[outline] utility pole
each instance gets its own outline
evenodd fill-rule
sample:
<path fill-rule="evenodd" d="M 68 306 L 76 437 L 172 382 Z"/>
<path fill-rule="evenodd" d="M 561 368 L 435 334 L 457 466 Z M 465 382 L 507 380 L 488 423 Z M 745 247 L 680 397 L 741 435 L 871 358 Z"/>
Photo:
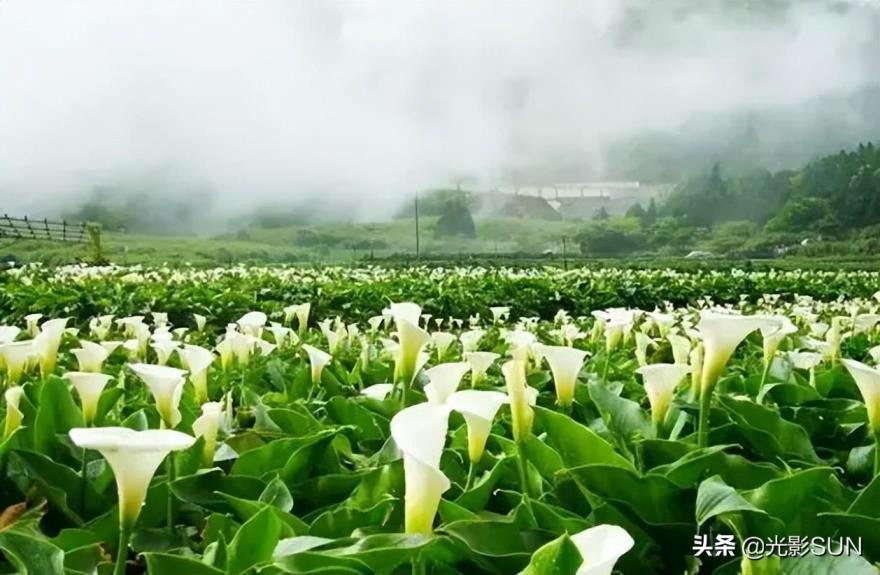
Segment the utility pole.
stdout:
<path fill-rule="evenodd" d="M 563 235 L 562 240 L 562 248 L 563 266 L 564 270 L 568 270 L 567 259 L 567 237 Z"/>
<path fill-rule="evenodd" d="M 414 203 L 415 225 L 415 235 L 416 257 L 417 262 L 420 258 L 420 241 L 419 218 L 419 203 L 418 192 L 416 192 Z"/>

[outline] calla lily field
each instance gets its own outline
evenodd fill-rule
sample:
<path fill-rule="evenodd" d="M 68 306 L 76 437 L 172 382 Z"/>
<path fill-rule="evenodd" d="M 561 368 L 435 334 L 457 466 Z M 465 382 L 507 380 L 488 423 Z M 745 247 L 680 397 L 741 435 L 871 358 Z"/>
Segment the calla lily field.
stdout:
<path fill-rule="evenodd" d="M 0 454 L 0 572 L 42 574 L 172 574 L 221 575 L 305 573 L 374 574 L 524 573 L 528 575 L 878 573 L 880 542 L 880 274 L 871 272 L 461 268 L 219 268 L 27 267 L 13 269 L 0 276 L 0 379 L 4 386 Z"/>

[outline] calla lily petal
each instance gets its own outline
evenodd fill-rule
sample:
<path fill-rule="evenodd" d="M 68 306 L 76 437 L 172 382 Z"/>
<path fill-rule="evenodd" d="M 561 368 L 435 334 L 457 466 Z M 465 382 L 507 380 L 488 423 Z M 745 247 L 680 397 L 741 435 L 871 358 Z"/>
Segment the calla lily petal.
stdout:
<path fill-rule="evenodd" d="M 584 559 L 583 563 L 577 571 L 577 575 L 610 575 L 618 559 L 633 547 L 634 541 L 627 531 L 617 525 L 599 525 L 580 532 L 571 536 L 572 541 L 578 549 Z"/>
<path fill-rule="evenodd" d="M 102 373 L 82 372 L 66 372 L 63 377 L 69 381 L 76 391 L 80 399 L 83 416 L 86 426 L 91 425 L 95 418 L 100 398 L 103 391 L 107 384 L 113 377 Z"/>
<path fill-rule="evenodd" d="M 440 404 L 444 403 L 449 396 L 457 390 L 463 376 L 469 369 L 469 365 L 465 362 L 454 362 L 441 364 L 426 370 L 425 374 L 431 382 L 425 386 L 424 391 L 429 401 Z"/>
<path fill-rule="evenodd" d="M 573 403 L 577 379 L 589 352 L 566 346 L 553 346 L 543 345 L 539 347 L 541 355 L 547 360 L 552 373 L 557 396 L 557 403 L 563 407 L 568 407 Z"/>
<path fill-rule="evenodd" d="M 70 430 L 69 435 L 74 444 L 82 448 L 98 450 L 110 465 L 116 478 L 121 525 L 130 529 L 136 522 L 145 499 L 150 482 L 160 464 L 170 452 L 190 448 L 196 439 L 186 434 L 171 430 L 157 430 L 135 431 L 131 429 L 119 427 L 106 427 L 102 428 L 76 428 Z"/>
<path fill-rule="evenodd" d="M 394 386 L 390 383 L 377 383 L 362 389 L 361 394 L 365 396 L 382 402 L 391 392 Z"/>
<path fill-rule="evenodd" d="M 508 402 L 507 394 L 495 391 L 471 390 L 462 390 L 451 394 L 446 402 L 448 407 L 462 414 L 466 422 L 468 431 L 468 452 L 471 462 L 478 462 L 482 456 L 491 430 L 493 419 L 502 405 Z"/>
<path fill-rule="evenodd" d="M 403 454 L 405 481 L 405 531 L 409 534 L 431 535 L 434 518 L 442 495 L 450 486 L 449 480 L 438 467 L 445 443 L 448 424 L 448 409 L 444 406 L 431 403 L 422 403 L 403 409 L 392 418 L 390 426 L 393 439 Z"/>
<path fill-rule="evenodd" d="M 180 422 L 181 416 L 178 408 L 183 388 L 185 371 L 171 367 L 148 364 L 129 364 L 129 368 L 147 385 L 156 402 L 156 407 L 165 426 L 173 429 Z"/>
<path fill-rule="evenodd" d="M 218 432 L 223 414 L 223 404 L 220 402 L 206 402 L 201 405 L 202 412 L 201 416 L 195 420 L 192 427 L 196 438 L 202 437 L 204 439 L 203 462 L 203 466 L 210 467 L 213 465 L 214 455 L 216 449 Z"/>
<path fill-rule="evenodd" d="M 653 364 L 638 368 L 636 371 L 643 376 L 644 384 L 651 408 L 653 422 L 655 426 L 655 431 L 659 428 L 666 416 L 676 388 L 691 370 L 690 366 L 677 364 Z"/>

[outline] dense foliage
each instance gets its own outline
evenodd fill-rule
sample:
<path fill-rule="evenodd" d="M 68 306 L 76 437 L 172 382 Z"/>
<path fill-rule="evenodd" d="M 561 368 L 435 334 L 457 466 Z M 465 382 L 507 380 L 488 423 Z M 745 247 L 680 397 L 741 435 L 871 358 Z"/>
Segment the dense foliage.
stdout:
<path fill-rule="evenodd" d="M 449 268 L 407 267 L 398 269 L 374 267 L 281 268 L 237 267 L 201 270 L 160 268 L 152 269 L 114 267 L 90 268 L 75 266 L 53 269 L 30 266 L 0 274 L 0 321 L 18 321 L 35 310 L 47 315 L 71 317 L 78 322 L 102 313 L 133 315 L 156 309 L 168 313 L 174 322 L 184 321 L 191 313 L 209 314 L 225 325 L 253 308 L 273 313 L 292 303 L 308 300 L 322 317 L 344 316 L 358 321 L 379 313 L 390 301 L 417 300 L 427 312 L 439 317 L 469 317 L 503 301 L 515 316 L 538 316 L 549 320 L 562 307 L 577 317 L 605 307 L 638 307 L 650 310 L 667 302 L 681 306 L 707 297 L 718 303 L 735 303 L 744 297 L 753 301 L 765 293 L 800 294 L 823 300 L 851 297 L 870 297 L 880 285 L 880 273 L 872 271 L 809 271 L 676 270 L 605 268 Z"/>
<path fill-rule="evenodd" d="M 845 297 L 826 303 L 792 293 L 796 290 L 866 289 L 878 279 L 872 274 L 689 275 L 608 273 L 619 291 L 640 281 L 687 286 L 772 286 L 785 294 L 744 298 L 726 309 L 711 309 L 708 297 L 695 297 L 694 305 L 649 312 L 627 309 L 595 310 L 581 318 L 565 311 L 569 301 L 552 300 L 552 316 L 512 320 L 530 307 L 525 293 L 542 281 L 562 288 L 570 276 L 596 282 L 602 274 L 466 271 L 327 270 L 323 272 L 248 270 L 189 272 L 80 269 L 20 272 L 7 279 L 3 305 L 15 325 L 0 327 L 0 352 L 6 389 L 0 460 L 0 547 L 8 570 L 52 574 L 123 573 L 234 575 L 249 573 L 516 573 L 564 575 L 609 573 L 613 564 L 622 574 L 703 573 L 877 573 L 880 488 L 880 411 L 880 371 L 871 367 L 880 356 L 880 305 L 872 298 Z M 811 546 L 802 556 L 741 558 L 740 547 L 748 538 L 783 541 L 804 535 L 829 542 L 848 537 L 858 550 L 841 556 Z M 424 295 L 430 282 L 466 290 L 442 305 L 470 305 L 476 315 L 435 316 L 413 304 L 389 305 L 382 315 L 370 314 L 407 288 Z M 731 555 L 697 552 L 703 537 L 710 543 L 730 537 Z M 30 289 L 30 311 L 52 312 L 45 317 L 17 318 Z M 302 295 L 314 296 L 313 306 L 287 305 Z M 341 303 L 343 281 L 350 285 L 348 306 Z M 250 306 L 253 311 L 232 318 L 239 306 Z M 149 442 L 133 432 L 152 429 Z"/>

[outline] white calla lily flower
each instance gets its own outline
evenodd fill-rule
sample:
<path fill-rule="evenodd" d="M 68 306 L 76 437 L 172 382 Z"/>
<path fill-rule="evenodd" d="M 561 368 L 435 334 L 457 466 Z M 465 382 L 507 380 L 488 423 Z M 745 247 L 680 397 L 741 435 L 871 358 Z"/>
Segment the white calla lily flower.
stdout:
<path fill-rule="evenodd" d="M 200 437 L 204 439 L 203 459 L 203 465 L 210 468 L 213 464 L 217 443 L 218 432 L 220 428 L 224 405 L 220 402 L 206 402 L 201 405 L 202 414 L 193 422 L 192 428 L 196 438 Z"/>
<path fill-rule="evenodd" d="M 425 374 L 431 382 L 426 384 L 424 390 L 429 401 L 439 404 L 443 404 L 449 396 L 457 390 L 460 384 L 462 377 L 467 373 L 470 368 L 466 362 L 454 362 L 441 364 L 425 370 Z"/>
<path fill-rule="evenodd" d="M 701 381 L 701 394 L 709 394 L 724 371 L 729 360 L 738 346 L 750 333 L 762 329 L 779 329 L 779 324 L 778 320 L 764 316 L 749 316 L 726 314 L 708 311 L 703 311 L 697 327 L 701 335 L 704 348 L 704 352 Z"/>
<path fill-rule="evenodd" d="M 557 403 L 560 407 L 568 409 L 573 403 L 578 376 L 582 369 L 589 352 L 566 346 L 556 346 L 540 345 L 539 351 L 550 367 L 552 373 L 557 399 Z"/>
<path fill-rule="evenodd" d="M 204 330 L 207 320 L 206 316 L 197 313 L 193 313 L 193 318 L 198 332 L 202 332 Z"/>
<path fill-rule="evenodd" d="M 446 406 L 429 403 L 422 403 L 401 410 L 392 419 L 390 425 L 391 435 L 403 455 L 405 484 L 405 533 L 410 534 L 430 535 L 433 529 L 433 522 L 442 494 L 450 488 L 450 481 L 440 469 L 439 464 L 445 443 L 448 426 L 448 410 Z"/>
<path fill-rule="evenodd" d="M 461 413 L 465 420 L 468 432 L 468 450 L 469 458 L 472 463 L 478 462 L 484 453 L 487 440 L 490 434 L 493 420 L 501 406 L 508 402 L 507 394 L 495 391 L 471 390 L 462 390 L 451 394 L 445 404 L 451 409 Z"/>
<path fill-rule="evenodd" d="M 859 390 L 866 407 L 869 423 L 872 429 L 875 434 L 880 434 L 880 370 L 871 367 L 861 362 L 850 359 L 843 359 L 842 362 L 853 378 Z"/>
<path fill-rule="evenodd" d="M 689 338 L 678 334 L 670 334 L 666 337 L 670 344 L 672 351 L 674 363 L 681 364 L 688 364 L 691 351 L 691 342 Z"/>
<path fill-rule="evenodd" d="M 658 435 L 675 393 L 677 387 L 691 370 L 690 366 L 678 364 L 653 364 L 639 367 L 636 372 L 642 375 L 651 410 L 652 422 L 656 435 Z"/>
<path fill-rule="evenodd" d="M 528 390 L 532 388 L 527 385 L 524 362 L 520 360 L 511 360 L 502 365 L 502 372 L 504 376 L 511 410 L 512 427 L 514 440 L 519 443 L 525 440 L 531 433 L 534 417 Z"/>
<path fill-rule="evenodd" d="M 24 318 L 26 325 L 26 332 L 31 338 L 35 338 L 40 332 L 39 322 L 43 315 L 39 313 L 35 313 L 24 316 Z"/>
<path fill-rule="evenodd" d="M 165 366 L 168 362 L 171 356 L 179 347 L 180 343 L 171 339 L 161 338 L 156 340 L 151 346 L 154 351 L 155 351 L 158 365 Z"/>
<path fill-rule="evenodd" d="M 181 365 L 190 372 L 190 380 L 194 388 L 197 401 L 201 404 L 208 401 L 208 387 L 207 376 L 209 367 L 213 363 L 215 356 L 210 350 L 196 345 L 188 344 L 176 350 L 181 361 Z"/>
<path fill-rule="evenodd" d="M 486 374 L 489 368 L 500 358 L 499 354 L 492 352 L 483 352 L 476 351 L 472 352 L 464 352 L 463 359 L 469 364 L 471 371 L 471 387 L 474 387 L 485 379 Z"/>
<path fill-rule="evenodd" d="M 627 531 L 619 526 L 602 524 L 585 530 L 571 536 L 571 540 L 577 548 L 584 560 L 583 564 L 578 569 L 575 575 L 611 575 L 617 561 L 634 546 L 634 541 Z"/>
<path fill-rule="evenodd" d="M 374 399 L 378 401 L 382 401 L 386 399 L 393 389 L 393 384 L 389 383 L 377 383 L 362 389 L 361 394 L 367 397 Z"/>
<path fill-rule="evenodd" d="M 59 318 L 46 321 L 40 327 L 40 332 L 33 340 L 34 349 L 38 356 L 41 375 L 44 378 L 54 372 L 58 353 L 65 331 L 68 318 Z"/>
<path fill-rule="evenodd" d="M 464 332 L 459 337 L 464 353 L 476 352 L 478 349 L 479 343 L 485 334 L 485 330 L 477 329 Z"/>
<path fill-rule="evenodd" d="M 3 345 L 14 342 L 20 333 L 21 329 L 15 326 L 8 326 L 4 325 L 0 327 L 0 345 Z"/>
<path fill-rule="evenodd" d="M 797 333 L 797 328 L 785 315 L 769 316 L 778 323 L 774 326 L 772 325 L 762 326 L 760 329 L 763 339 L 763 353 L 765 366 L 768 366 L 775 356 L 782 342 L 790 335 Z"/>
<path fill-rule="evenodd" d="M 636 341 L 635 353 L 639 366 L 644 366 L 648 364 L 647 357 L 648 347 L 656 346 L 656 342 L 651 337 L 644 333 L 639 332 L 635 334 L 635 343 Z"/>
<path fill-rule="evenodd" d="M 70 351 L 77 359 L 78 366 L 80 372 L 89 372 L 98 373 L 102 371 L 103 364 L 109 355 L 109 353 L 105 347 L 99 344 L 90 341 L 80 340 L 80 347 Z"/>
<path fill-rule="evenodd" d="M 121 527 L 129 531 L 135 524 L 143 505 L 150 482 L 158 467 L 169 453 L 190 448 L 196 439 L 186 434 L 171 430 L 152 430 L 138 431 L 121 427 L 105 427 L 101 428 L 76 428 L 70 430 L 69 435 L 74 444 L 81 448 L 98 450 L 107 461 L 113 471 L 117 485 Z"/>
<path fill-rule="evenodd" d="M 2 356 L 6 371 L 6 382 L 7 386 L 17 385 L 28 366 L 31 359 L 35 352 L 32 339 L 24 341 L 9 343 L 4 345 L 0 345 L 0 356 Z"/>
<path fill-rule="evenodd" d="M 447 353 L 452 344 L 456 341 L 457 338 L 455 334 L 448 332 L 443 332 L 439 331 L 431 333 L 432 342 L 437 355 L 437 360 L 441 362 L 445 359 Z"/>
<path fill-rule="evenodd" d="M 506 306 L 496 306 L 494 307 L 490 307 L 490 311 L 493 317 L 493 323 L 498 324 L 502 322 L 508 318 L 510 314 L 510 308 Z"/>
<path fill-rule="evenodd" d="M 237 321 L 239 327 L 244 334 L 257 338 L 261 337 L 262 331 L 268 320 L 267 314 L 259 311 L 253 311 L 245 314 Z"/>
<path fill-rule="evenodd" d="M 6 402 L 6 415 L 4 425 L 4 439 L 9 438 L 21 425 L 23 418 L 23 414 L 19 408 L 20 402 L 24 389 L 20 386 L 9 387 L 4 393 L 4 397 Z"/>
<path fill-rule="evenodd" d="M 79 396 L 84 420 L 86 426 L 91 426 L 97 414 L 97 409 L 102 392 L 108 383 L 113 377 L 107 374 L 90 372 L 66 372 L 63 377 L 69 381 Z"/>
<path fill-rule="evenodd" d="M 179 405 L 183 390 L 185 371 L 172 367 L 147 364 L 129 364 L 129 368 L 146 384 L 155 400 L 157 409 L 164 425 L 168 428 L 172 429 L 177 426 L 181 419 Z"/>
<path fill-rule="evenodd" d="M 317 385 L 321 380 L 321 376 L 324 368 L 332 359 L 331 355 L 315 347 L 308 344 L 303 344 L 302 348 L 306 353 L 309 360 L 311 372 L 311 381 L 313 386 Z"/>
<path fill-rule="evenodd" d="M 394 303 L 389 306 L 388 310 L 394 319 L 400 348 L 397 358 L 397 365 L 395 369 L 397 376 L 403 384 L 404 396 L 418 372 L 417 366 L 422 349 L 431 339 L 429 334 L 418 325 L 421 313 L 421 307 L 414 303 Z"/>

